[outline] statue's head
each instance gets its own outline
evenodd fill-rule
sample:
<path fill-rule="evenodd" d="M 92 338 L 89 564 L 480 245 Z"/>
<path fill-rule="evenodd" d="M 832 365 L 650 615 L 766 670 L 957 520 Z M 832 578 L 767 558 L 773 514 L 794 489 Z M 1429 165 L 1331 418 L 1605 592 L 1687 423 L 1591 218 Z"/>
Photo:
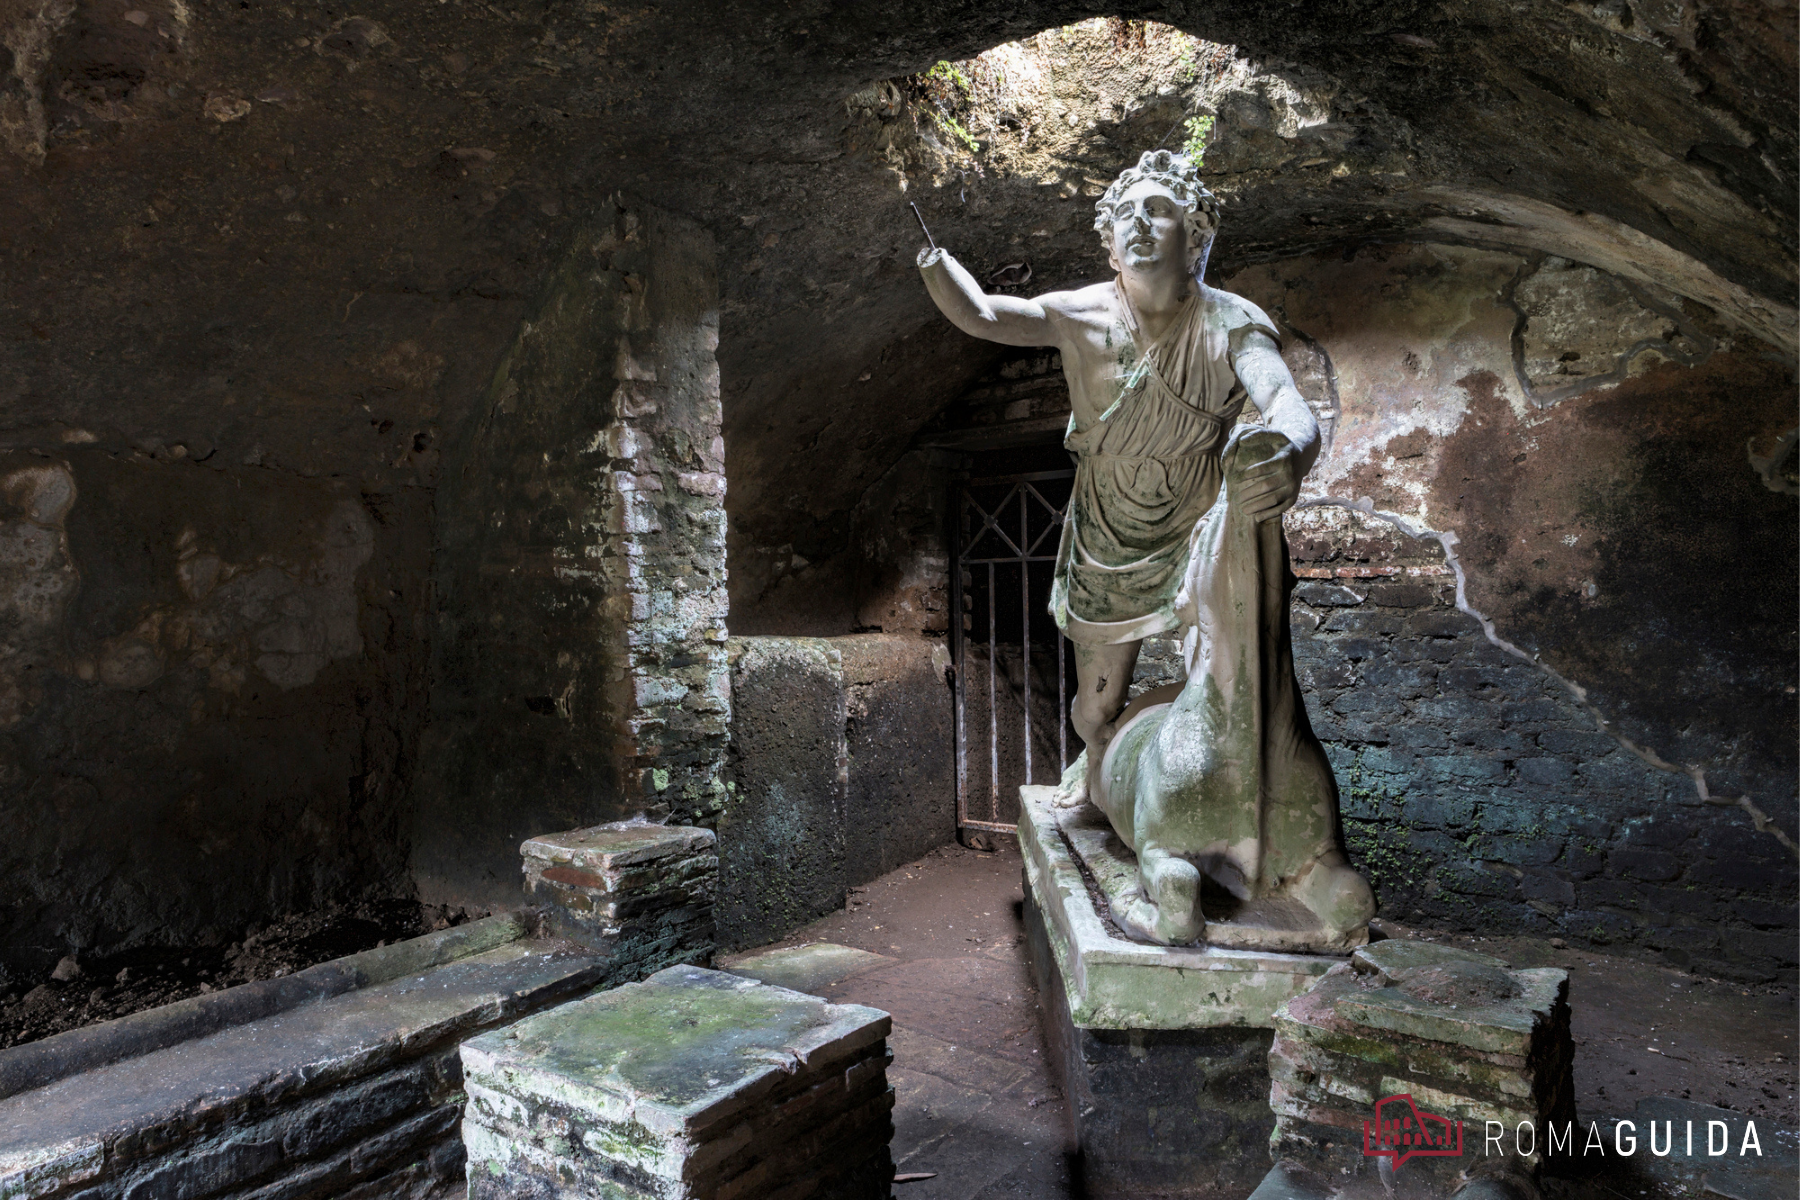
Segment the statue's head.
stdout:
<path fill-rule="evenodd" d="M 1198 169 L 1185 155 L 1169 150 L 1145 151 L 1136 166 L 1124 170 L 1096 204 L 1095 229 L 1102 235 L 1113 269 L 1152 269 L 1156 263 L 1179 259 L 1186 274 L 1197 277 L 1202 273 L 1217 229 L 1219 206 L 1217 199 L 1200 181 Z"/>

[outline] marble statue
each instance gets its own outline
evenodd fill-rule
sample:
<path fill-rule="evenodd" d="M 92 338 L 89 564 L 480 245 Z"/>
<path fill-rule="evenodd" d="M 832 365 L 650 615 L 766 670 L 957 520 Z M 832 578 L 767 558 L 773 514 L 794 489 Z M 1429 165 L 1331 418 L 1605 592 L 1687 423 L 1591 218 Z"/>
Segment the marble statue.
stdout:
<path fill-rule="evenodd" d="M 1314 929 L 1309 946 L 1340 949 L 1365 941 L 1373 894 L 1342 852 L 1335 779 L 1299 700 L 1286 611 L 1293 581 L 1281 521 L 1320 450 L 1319 428 L 1281 357 L 1279 332 L 1256 304 L 1202 282 L 1218 221 L 1219 206 L 1184 155 L 1157 149 L 1119 176 L 1098 202 L 1096 224 L 1116 275 L 1111 281 L 1030 298 L 985 294 L 964 266 L 935 246 L 918 259 L 928 291 L 946 317 L 968 334 L 1011 345 L 1059 348 L 1074 410 L 1065 442 L 1078 469 L 1063 527 L 1051 607 L 1073 645 L 1079 684 L 1070 719 L 1087 748 L 1063 779 L 1062 802 L 1097 805 L 1138 862 L 1133 893 L 1112 898 L 1113 917 L 1130 936 L 1167 945 L 1204 939 L 1203 879 L 1214 909 L 1256 909 L 1269 924 Z M 1143 638 L 1182 630 L 1188 680 L 1125 702 Z M 1246 398 L 1261 412 L 1261 423 L 1237 423 Z"/>

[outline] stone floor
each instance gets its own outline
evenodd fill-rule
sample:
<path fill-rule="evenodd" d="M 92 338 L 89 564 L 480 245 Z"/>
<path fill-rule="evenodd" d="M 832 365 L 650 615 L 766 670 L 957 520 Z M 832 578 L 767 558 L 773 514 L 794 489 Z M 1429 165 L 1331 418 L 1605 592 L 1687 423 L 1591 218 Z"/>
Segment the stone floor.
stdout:
<path fill-rule="evenodd" d="M 831 977 L 847 968 L 856 972 L 835 982 L 814 981 L 815 995 L 881 1008 L 893 1016 L 891 1081 L 896 1091 L 894 1158 L 898 1173 L 935 1173 L 933 1178 L 896 1186 L 898 1200 L 973 1200 L 1012 1196 L 1051 1200 L 1072 1196 L 1061 1095 L 1050 1077 L 1023 943 L 1021 861 L 1012 839 L 1002 837 L 1003 850 L 988 855 L 948 845 L 852 894 L 849 908 L 802 929 L 775 947 L 830 941 L 881 957 L 821 964 L 820 976 Z M 779 982 L 802 989 L 808 980 L 795 973 Z M 722 957 L 725 966 L 749 956 Z"/>
<path fill-rule="evenodd" d="M 819 964 L 815 995 L 882 1008 L 894 1016 L 895 1160 L 900 1173 L 935 1173 L 935 1177 L 895 1188 L 900 1200 L 979 1200 L 1009 1196 L 1075 1200 L 1061 1096 L 1050 1077 L 1023 945 L 1019 855 L 1012 839 L 1000 837 L 1001 849 L 990 855 L 948 845 L 854 893 L 847 911 L 829 916 L 756 953 L 815 942 L 838 943 L 879 957 L 840 956 Z M 1795 998 L 1790 991 L 1748 989 L 1626 959 L 1526 938 L 1482 939 L 1405 931 L 1476 948 L 1522 966 L 1559 966 L 1570 970 L 1578 1105 L 1583 1118 L 1628 1115 L 1639 1098 L 1669 1095 L 1734 1109 L 1791 1129 L 1796 1126 Z M 1637 1178 L 1588 1181 L 1566 1195 L 1671 1197 L 1690 1194 Z M 726 966 L 748 955 L 723 957 Z"/>

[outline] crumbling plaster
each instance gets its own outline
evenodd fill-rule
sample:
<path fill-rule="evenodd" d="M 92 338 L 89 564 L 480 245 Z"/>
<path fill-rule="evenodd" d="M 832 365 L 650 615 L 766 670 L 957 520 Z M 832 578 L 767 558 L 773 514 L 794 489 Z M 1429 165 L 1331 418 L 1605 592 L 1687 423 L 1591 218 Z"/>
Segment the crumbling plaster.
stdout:
<path fill-rule="evenodd" d="M 1302 505 L 1345 505 L 1382 515 L 1410 533 L 1441 537 L 1458 572 L 1460 606 L 1480 617 L 1495 643 L 1555 674 L 1604 726 L 1649 761 L 1689 775 L 1701 798 L 1745 806 L 1757 826 L 1792 850 L 1795 833 L 1792 585 L 1797 563 L 1791 499 L 1764 488 L 1743 451 L 1743 438 L 1765 445 L 1791 428 L 1793 375 L 1740 333 L 1735 339 L 1704 309 L 1667 296 L 1635 295 L 1625 282 L 1557 260 L 1457 247 L 1386 247 L 1247 269 L 1229 281 L 1329 352 L 1344 406 L 1334 445 L 1308 480 Z M 1515 346 L 1561 348 L 1604 369 L 1548 392 L 1533 387 Z M 1569 321 L 1571 310 L 1612 313 L 1606 328 Z M 1540 348 L 1538 362 L 1562 357 Z"/>
<path fill-rule="evenodd" d="M 409 889 L 399 808 L 416 748 L 421 701 L 425 548 L 399 536 L 421 513 L 418 493 L 368 497 L 328 480 L 266 479 L 254 467 L 228 471 L 76 447 L 50 460 L 11 455 L 0 467 L 0 571 L 5 597 L 0 638 L 0 810 L 10 831 L 4 854 L 0 971 L 30 974 L 71 950 L 110 951 L 151 940 L 228 941 L 268 912 Z"/>

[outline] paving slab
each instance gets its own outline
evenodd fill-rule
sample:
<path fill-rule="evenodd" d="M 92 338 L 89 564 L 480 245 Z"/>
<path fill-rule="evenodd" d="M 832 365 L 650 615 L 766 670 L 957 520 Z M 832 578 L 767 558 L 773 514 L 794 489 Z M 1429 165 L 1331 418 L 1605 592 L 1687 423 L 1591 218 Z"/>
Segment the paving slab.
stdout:
<path fill-rule="evenodd" d="M 861 972 L 893 965 L 897 960 L 888 956 L 827 942 L 821 942 L 795 947 L 786 947 L 723 959 L 717 965 L 722 971 L 811 995 Z"/>

